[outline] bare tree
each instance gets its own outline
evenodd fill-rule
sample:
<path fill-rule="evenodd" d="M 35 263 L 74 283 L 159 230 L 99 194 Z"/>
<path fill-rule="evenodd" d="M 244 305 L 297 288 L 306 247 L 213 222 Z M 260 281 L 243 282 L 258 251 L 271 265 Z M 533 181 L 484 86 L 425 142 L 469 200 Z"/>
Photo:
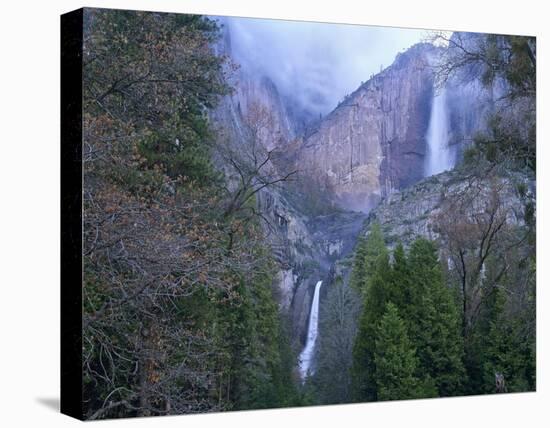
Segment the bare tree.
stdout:
<path fill-rule="evenodd" d="M 524 97 L 534 97 L 536 93 L 536 45 L 534 37 L 467 33 L 456 32 L 451 35 L 447 32 L 435 31 L 427 39 L 435 44 L 447 46 L 435 67 L 437 80 L 441 85 L 453 78 L 457 78 L 463 81 L 473 80 L 479 78 L 486 84 L 491 84 L 498 79 L 506 80 L 509 84 L 508 91 L 505 97 L 511 98 Z"/>
<path fill-rule="evenodd" d="M 488 181 L 472 175 L 464 188 L 444 199 L 440 210 L 435 220 L 435 229 L 442 237 L 451 270 L 451 275 L 455 276 L 460 286 L 460 294 L 462 301 L 463 323 L 463 333 L 465 337 L 475 323 L 483 304 L 496 288 L 502 288 L 504 278 L 511 273 L 516 262 L 512 258 L 510 251 L 526 245 L 527 232 L 518 232 L 517 225 L 523 214 L 515 212 L 510 203 L 505 200 L 510 197 L 510 182 L 495 175 Z"/>
<path fill-rule="evenodd" d="M 231 224 L 228 231 L 229 239 L 227 247 L 228 251 L 232 250 L 236 230 L 244 226 L 253 219 L 259 218 L 269 230 L 274 230 L 273 226 L 265 214 L 258 209 L 256 202 L 256 197 L 260 192 L 292 180 L 298 170 L 289 167 L 281 158 L 281 141 L 277 141 L 275 148 L 267 149 L 266 138 L 279 138 L 271 134 L 274 127 L 274 120 L 271 112 L 264 106 L 258 103 L 254 103 L 249 106 L 245 115 L 241 118 L 244 129 L 239 135 L 228 135 L 228 129 L 220 130 L 221 142 L 216 147 L 216 151 L 223 161 L 228 179 L 228 184 L 225 188 L 225 199 L 223 211 L 223 218 Z"/>
<path fill-rule="evenodd" d="M 268 149 L 262 143 L 267 132 L 273 128 L 273 114 L 264 106 L 254 102 L 248 109 L 243 121 L 246 127 L 246 141 L 238 141 L 237 146 L 230 144 L 221 150 L 223 159 L 230 165 L 237 178 L 237 182 L 232 191 L 228 189 L 229 197 L 224 213 L 225 218 L 239 211 L 259 192 L 266 188 L 289 180 L 298 172 L 294 169 L 281 173 L 275 164 L 280 148 Z"/>

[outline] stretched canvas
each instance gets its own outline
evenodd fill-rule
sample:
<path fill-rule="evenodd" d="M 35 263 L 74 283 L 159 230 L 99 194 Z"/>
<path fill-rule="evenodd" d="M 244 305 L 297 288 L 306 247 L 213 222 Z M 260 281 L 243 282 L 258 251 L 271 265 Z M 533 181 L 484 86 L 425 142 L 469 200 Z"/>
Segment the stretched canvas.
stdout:
<path fill-rule="evenodd" d="M 534 391 L 536 387 L 536 290 L 535 285 L 536 187 L 536 37 L 323 23 L 85 8 L 61 16 L 62 102 L 62 396 L 62 412 L 87 420 Z"/>

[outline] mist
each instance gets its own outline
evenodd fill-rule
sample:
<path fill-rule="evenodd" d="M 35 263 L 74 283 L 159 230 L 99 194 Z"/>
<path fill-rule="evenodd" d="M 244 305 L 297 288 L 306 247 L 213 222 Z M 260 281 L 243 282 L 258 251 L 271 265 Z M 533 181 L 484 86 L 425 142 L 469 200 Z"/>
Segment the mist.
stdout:
<path fill-rule="evenodd" d="M 426 30 L 381 27 L 247 18 L 215 17 L 226 27 L 230 34 L 232 56 L 245 72 L 269 77 L 276 85 L 281 93 L 299 108 L 310 113 L 324 115 L 329 112 L 348 94 L 354 91 L 360 84 L 392 63 L 398 53 L 423 40 L 426 36 Z"/>

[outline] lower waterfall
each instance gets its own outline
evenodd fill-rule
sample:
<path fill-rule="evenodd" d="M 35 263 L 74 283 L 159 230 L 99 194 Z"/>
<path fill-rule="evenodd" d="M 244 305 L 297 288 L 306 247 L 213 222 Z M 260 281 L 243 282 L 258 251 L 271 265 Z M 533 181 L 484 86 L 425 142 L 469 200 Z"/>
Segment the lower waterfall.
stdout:
<path fill-rule="evenodd" d="M 303 383 L 307 376 L 311 371 L 310 369 L 314 353 L 315 345 L 318 334 L 318 323 L 319 301 L 319 295 L 322 281 L 318 281 L 315 287 L 314 295 L 311 308 L 308 327 L 308 332 L 306 344 L 299 357 L 299 371 Z"/>

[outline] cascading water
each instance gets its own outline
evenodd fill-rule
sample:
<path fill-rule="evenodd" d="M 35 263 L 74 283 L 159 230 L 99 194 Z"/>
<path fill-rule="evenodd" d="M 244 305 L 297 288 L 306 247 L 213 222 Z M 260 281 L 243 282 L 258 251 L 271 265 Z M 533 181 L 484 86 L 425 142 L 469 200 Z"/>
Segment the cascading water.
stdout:
<path fill-rule="evenodd" d="M 431 176 L 453 168 L 454 164 L 453 154 L 449 145 L 449 115 L 447 109 L 446 93 L 444 89 L 434 96 L 427 135 L 427 144 L 428 148 L 425 169 L 425 176 Z"/>
<path fill-rule="evenodd" d="M 319 298 L 320 288 L 322 284 L 322 281 L 318 281 L 316 285 L 310 313 L 306 345 L 301 353 L 299 357 L 299 370 L 302 381 L 303 382 L 310 371 L 310 369 L 314 353 L 315 345 L 318 334 L 318 324 Z"/>

